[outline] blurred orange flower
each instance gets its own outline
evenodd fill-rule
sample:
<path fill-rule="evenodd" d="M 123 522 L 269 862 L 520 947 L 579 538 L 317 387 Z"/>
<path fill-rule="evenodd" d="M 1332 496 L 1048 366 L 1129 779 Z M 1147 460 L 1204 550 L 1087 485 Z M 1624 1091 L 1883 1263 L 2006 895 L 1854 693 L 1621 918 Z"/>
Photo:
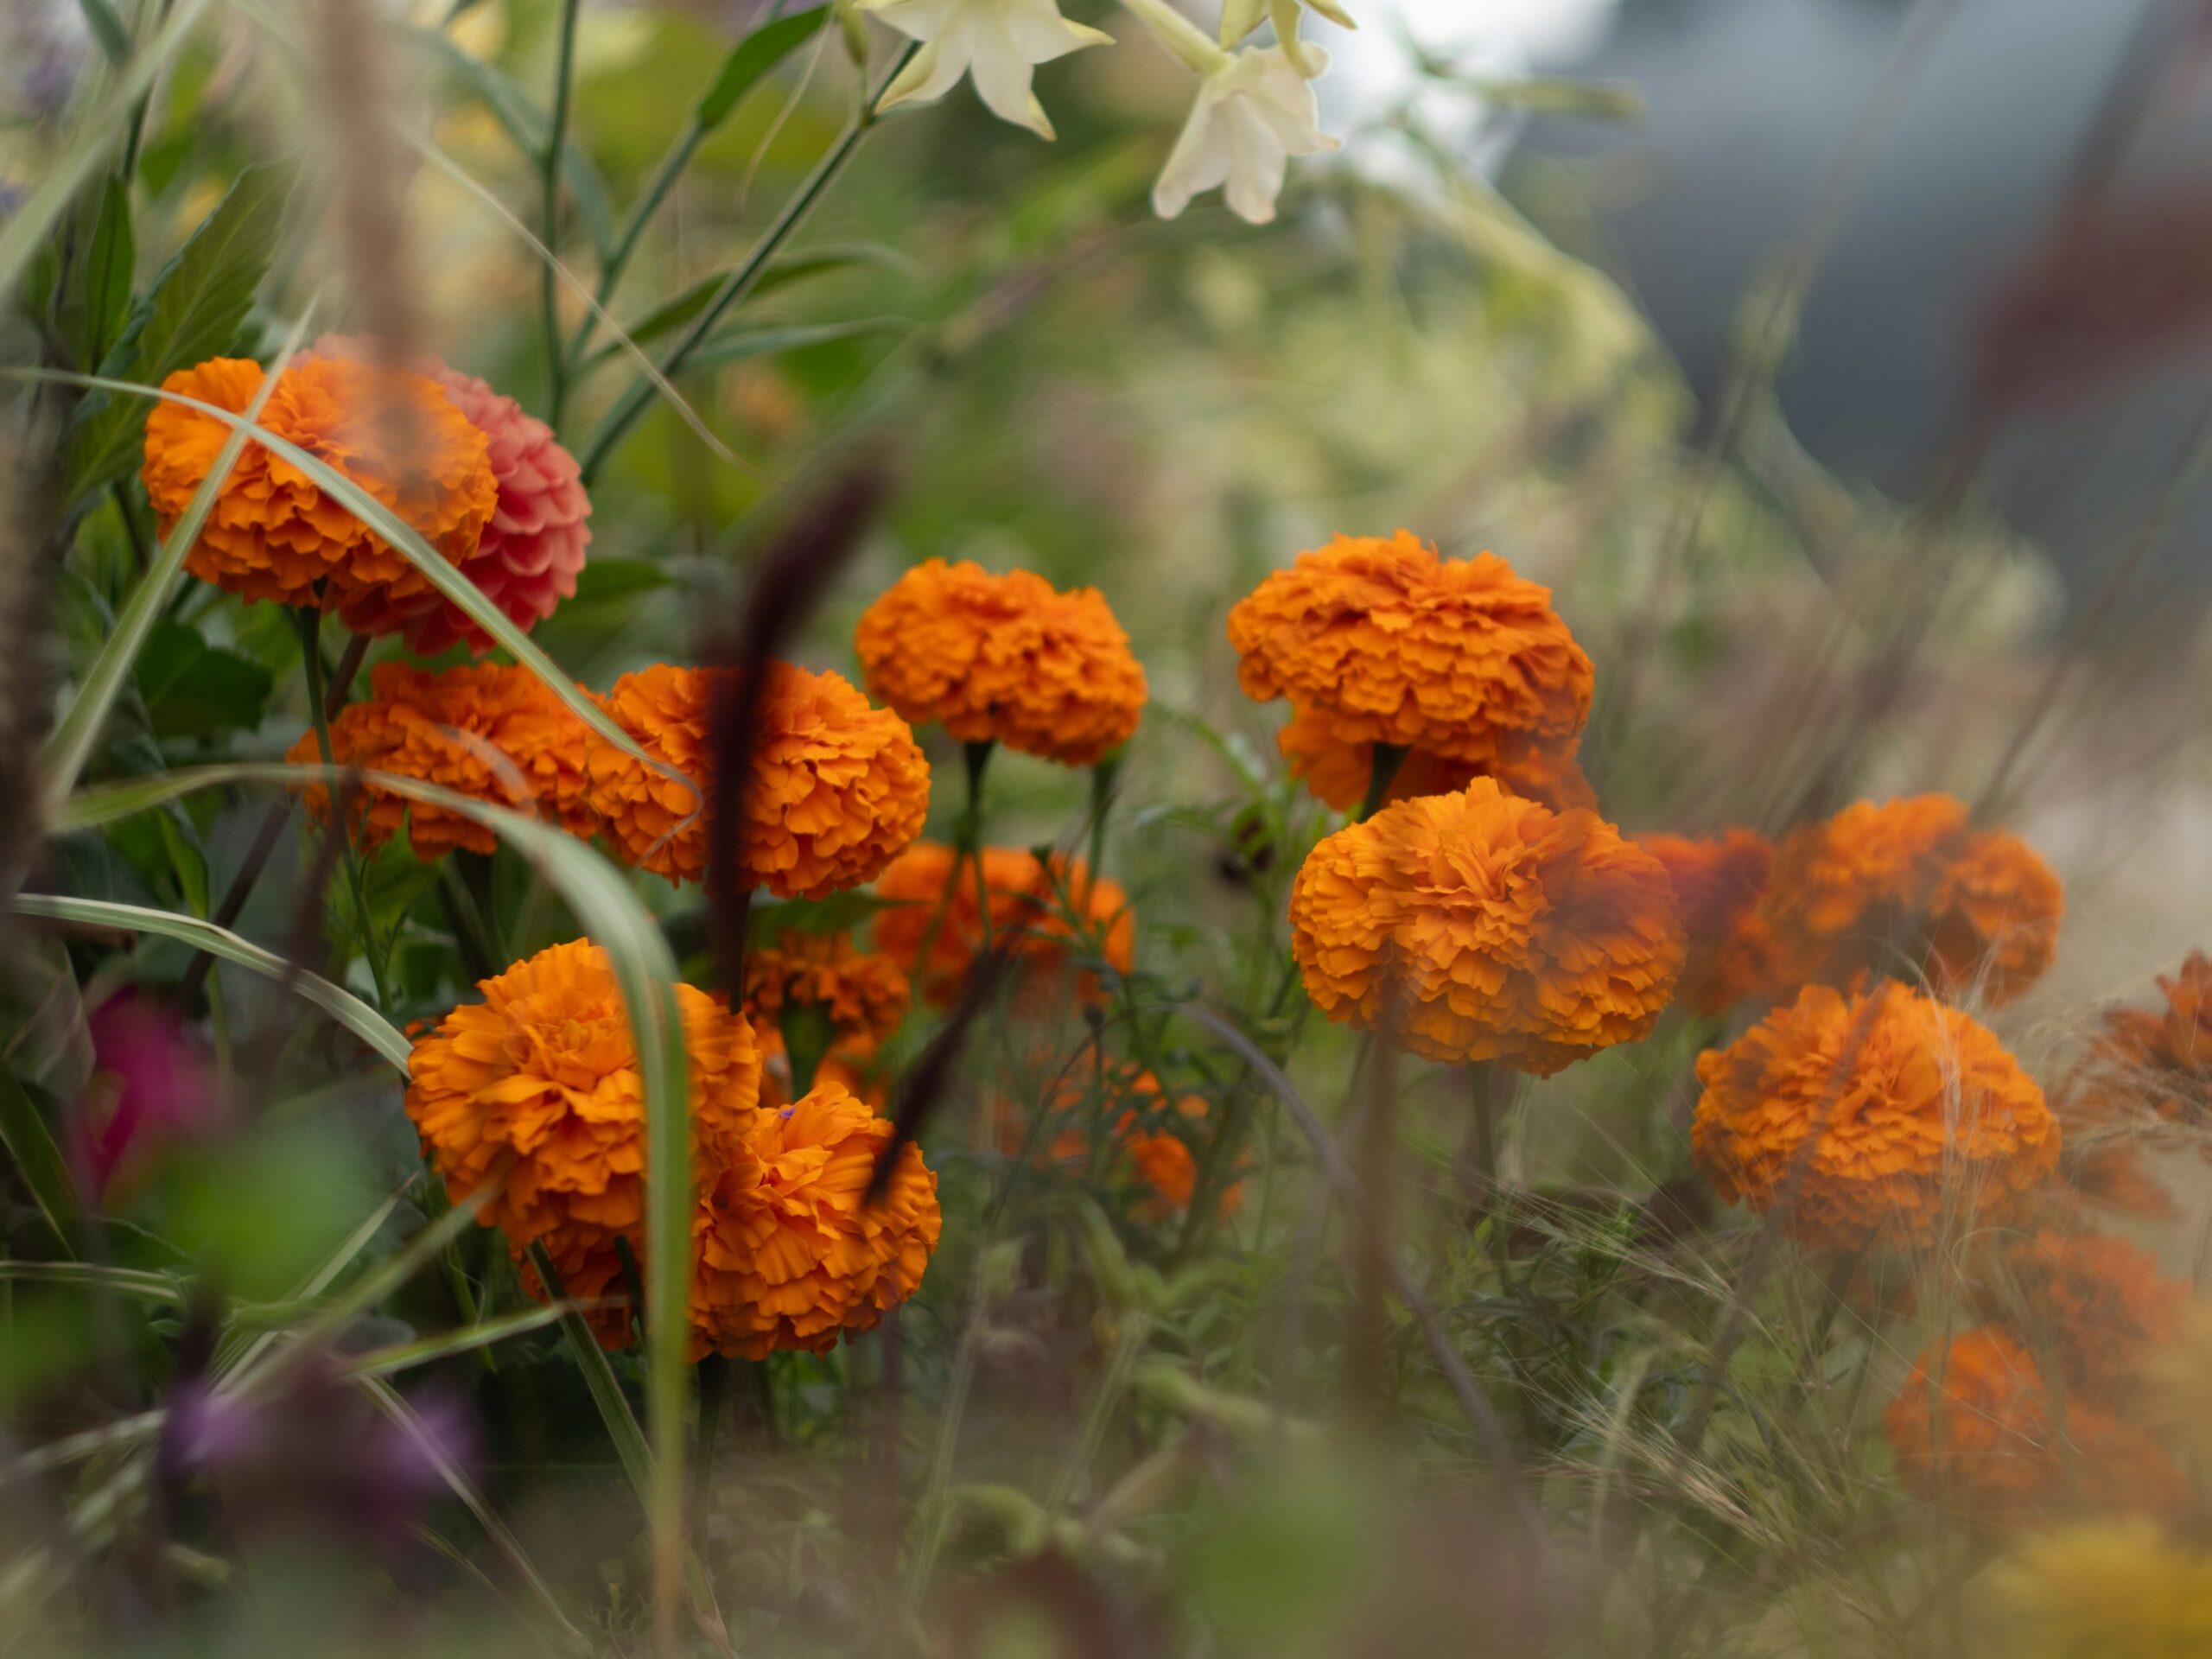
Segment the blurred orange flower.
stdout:
<path fill-rule="evenodd" d="M 1645 1036 L 1671 996 L 1686 948 L 1665 874 L 1659 863 L 1589 810 L 1556 813 L 1479 778 L 1460 793 L 1404 800 L 1320 842 L 1298 874 L 1290 900 L 1294 951 L 1313 1001 L 1330 1020 L 1370 1030 L 1388 1027 L 1416 1052 L 1446 1062 L 1494 1059 L 1544 1076 L 1604 1047 Z"/>
<path fill-rule="evenodd" d="M 1393 774 L 1383 804 L 1420 796 L 1455 792 L 1479 776 L 1493 777 L 1506 791 L 1560 811 L 1596 808 L 1597 798 L 1574 757 L 1579 740 L 1540 741 L 1519 734 L 1501 734 L 1491 754 L 1484 760 L 1445 758 L 1421 748 L 1407 753 Z M 1300 709 L 1278 734 L 1278 749 L 1319 800 L 1339 810 L 1350 810 L 1363 803 L 1372 772 L 1374 744 L 1338 741 L 1331 715 Z"/>
<path fill-rule="evenodd" d="M 489 1182 L 502 1183 L 483 1213 L 484 1224 L 501 1228 L 518 1254 L 533 1242 L 543 1243 L 571 1296 L 591 1300 L 620 1293 L 621 1239 L 642 1256 L 645 1090 L 622 996 L 605 951 L 582 940 L 551 947 L 480 984 L 485 1001 L 459 1007 L 415 1043 L 404 1106 L 453 1201 L 464 1201 Z M 686 985 L 675 988 L 688 1053 L 694 1165 L 704 1186 L 748 1158 L 747 1143 L 760 1090 L 760 1056 L 748 1026 L 715 999 Z M 604 1342 L 617 1347 L 628 1338 L 627 1312 L 601 1309 L 594 1319 Z"/>
<path fill-rule="evenodd" d="M 890 865 L 875 886 L 878 897 L 898 903 L 877 914 L 873 926 L 876 946 L 919 981 L 924 995 L 942 1004 L 957 997 L 982 944 L 985 919 L 992 948 L 1008 950 L 1033 972 L 1051 972 L 1065 963 L 1071 950 L 1092 951 L 1116 970 L 1127 973 L 1133 962 L 1134 920 L 1123 889 L 1111 880 L 1093 878 L 1081 858 L 1055 855 L 1046 862 L 1027 850 L 986 847 L 981 855 L 989 908 L 987 919 L 979 912 L 974 864 L 950 846 L 919 841 Z"/>
<path fill-rule="evenodd" d="M 2053 1513 L 2078 1508 L 2094 1513 L 2141 1512 L 2173 1516 L 2187 1512 L 2190 1499 L 2187 1482 L 2174 1464 L 2147 1436 L 2093 1405 L 2068 1398 L 2062 1409 L 2024 1344 L 2002 1326 L 1985 1325 L 1930 1344 L 1884 1414 L 1884 1427 L 1903 1480 L 1925 1499 L 1993 1527 L 2014 1527 Z"/>
<path fill-rule="evenodd" d="M 916 726 L 935 721 L 963 743 L 989 741 L 1072 766 L 1090 766 L 1127 741 L 1138 726 L 1147 695 L 1145 674 L 1104 598 L 1092 588 L 1061 593 L 1031 571 L 991 575 L 973 563 L 931 559 L 910 570 L 867 608 L 857 626 L 855 642 L 868 690 Z"/>
<path fill-rule="evenodd" d="M 1688 954 L 1677 992 L 1677 1001 L 1703 1014 L 1716 1018 L 1764 985 L 1767 962 L 1750 924 L 1770 877 L 1775 849 L 1766 839 L 1748 830 L 1731 827 L 1714 837 L 1700 838 L 1669 834 L 1637 836 L 1635 843 L 1658 860 L 1668 874 L 1688 942 Z"/>
<path fill-rule="evenodd" d="M 309 355 L 286 366 L 261 414 L 260 425 L 324 461 L 394 512 L 456 566 L 474 556 L 499 499 L 486 440 L 431 379 L 344 358 Z M 355 632 L 385 632 L 401 626 L 394 605 L 435 591 L 413 565 L 289 461 L 250 441 L 230 473 L 186 563 L 188 571 L 247 599 L 338 609 Z M 149 415 L 142 476 L 164 536 L 182 513 L 232 433 L 227 425 L 197 410 L 163 400 Z M 266 376 L 251 359 L 216 359 L 167 377 L 162 389 L 238 415 L 249 409 Z"/>
<path fill-rule="evenodd" d="M 1703 1089 L 1691 1129 L 1696 1160 L 1725 1200 L 1764 1211 L 1787 1202 L 1789 1230 L 1808 1246 L 1849 1251 L 1877 1240 L 1923 1247 L 1935 1243 L 1948 1213 L 1960 1224 L 1992 1224 L 2018 1214 L 2057 1166 L 2061 1133 L 2040 1090 L 1984 1026 L 1893 980 L 1849 995 L 1810 985 L 1728 1046 L 1700 1054 L 1696 1072 Z"/>
<path fill-rule="evenodd" d="M 1109 1124 L 1107 1159 L 1116 1163 L 1125 1159 L 1138 1192 L 1137 1213 L 1148 1221 L 1166 1221 L 1186 1211 L 1196 1195 L 1198 1166 L 1190 1143 L 1173 1126 L 1178 1120 L 1194 1133 L 1208 1119 L 1206 1097 L 1192 1092 L 1170 1099 L 1155 1073 L 1124 1061 L 1106 1065 L 1097 1073 L 1078 1068 L 1063 1076 L 1043 1106 L 1050 1160 L 1063 1166 L 1081 1169 L 1089 1165 L 1093 1126 Z M 999 1150 L 1010 1156 L 1019 1155 L 1030 1132 L 1028 1107 L 1007 1098 L 999 1103 L 995 1139 Z M 1232 1182 L 1221 1195 L 1217 1214 L 1230 1216 L 1242 1205 L 1242 1185 Z"/>
<path fill-rule="evenodd" d="M 1992 1005 L 2010 1001 L 2038 981 L 2051 964 L 2064 907 L 2063 887 L 2046 862 L 2021 839 L 2007 832 L 1975 833 L 1941 874 L 1929 901 L 1929 971 L 1932 982 L 1948 996 L 1973 990 Z"/>
<path fill-rule="evenodd" d="M 2197 1126 L 2212 1122 L 2212 958 L 2193 950 L 2175 976 L 2160 977 L 2157 982 L 2167 1006 L 2156 1011 L 2115 1007 L 2104 1014 L 2104 1029 L 2096 1046 L 2097 1094 L 2106 1106 L 2138 1106 L 2166 1121 Z"/>
<path fill-rule="evenodd" d="M 926 817 L 931 774 L 908 727 L 895 714 L 874 708 L 842 676 L 770 664 L 753 771 L 739 841 L 743 878 L 780 896 L 817 898 L 869 881 L 918 833 Z M 632 863 L 678 882 L 702 879 L 709 860 L 705 794 L 711 787 L 713 699 L 730 672 L 656 665 L 619 679 L 606 701 L 610 715 L 649 753 L 699 785 L 700 793 L 608 744 L 594 745 L 589 761 L 590 798 L 617 849 Z"/>
<path fill-rule="evenodd" d="M 803 1004 L 823 1009 L 831 1023 L 833 1041 L 852 1054 L 863 1056 L 898 1029 L 907 1012 L 910 992 L 905 969 L 887 954 L 861 952 L 846 935 L 785 929 L 772 947 L 750 950 L 745 959 L 745 1012 L 757 1031 L 776 1028 L 786 1007 Z"/>
<path fill-rule="evenodd" d="M 586 755 L 594 740 L 582 721 L 528 668 L 491 664 L 456 667 L 438 673 L 391 661 L 371 668 L 372 696 L 346 706 L 329 724 L 333 760 L 336 765 L 420 779 L 495 804 L 537 812 L 573 835 L 589 836 L 598 823 L 586 799 Z M 382 845 L 405 823 L 416 857 L 429 861 L 457 848 L 488 855 L 497 849 L 493 830 L 459 813 L 409 799 L 366 780 L 359 792 L 356 829 L 371 849 Z M 287 751 L 294 764 L 319 765 L 321 758 L 319 737 L 310 729 Z M 315 783 L 303 791 L 308 811 L 327 823 L 331 810 L 329 788 Z"/>
<path fill-rule="evenodd" d="M 733 1163 L 708 1190 L 695 1218 L 695 1272 L 691 1311 L 693 1357 L 714 1351 L 760 1360 L 778 1349 L 826 1353 L 842 1333 L 868 1329 L 918 1287 L 942 1231 L 936 1179 L 914 1146 L 905 1146 L 887 1188 L 873 1205 L 864 1200 L 876 1161 L 893 1140 L 893 1125 L 842 1087 L 823 1083 L 791 1107 L 754 1114 L 745 1159 Z"/>
<path fill-rule="evenodd" d="M 1338 537 L 1325 549 L 1301 554 L 1292 569 L 1275 571 L 1231 610 L 1227 627 L 1245 692 L 1258 701 L 1286 696 L 1296 709 L 1326 721 L 1333 741 L 1347 745 L 1384 743 L 1481 765 L 1491 764 L 1509 737 L 1561 741 L 1577 735 L 1587 718 L 1593 687 L 1592 665 L 1552 607 L 1550 590 L 1518 576 L 1505 561 L 1486 551 L 1471 560 L 1444 560 L 1411 533 L 1402 530 L 1389 538 Z"/>
<path fill-rule="evenodd" d="M 2003 1252 L 2003 1266 L 2017 1301 L 1993 1294 L 1987 1299 L 1993 1313 L 2010 1314 L 2017 1325 L 2035 1334 L 2038 1351 L 2052 1359 L 2069 1394 L 2103 1406 L 2116 1406 L 2133 1394 L 2139 1371 L 2149 1352 L 2175 1337 L 2190 1298 L 2187 1284 L 2159 1276 L 2156 1258 L 2130 1242 L 2107 1235 L 2045 1231 L 2012 1241 Z"/>

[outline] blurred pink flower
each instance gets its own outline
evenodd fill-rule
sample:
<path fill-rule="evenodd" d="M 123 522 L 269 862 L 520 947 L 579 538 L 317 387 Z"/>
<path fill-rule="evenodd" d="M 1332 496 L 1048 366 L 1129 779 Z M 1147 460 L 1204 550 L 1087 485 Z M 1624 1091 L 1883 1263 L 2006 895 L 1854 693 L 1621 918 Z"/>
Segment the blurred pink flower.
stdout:
<path fill-rule="evenodd" d="M 179 1019 L 154 998 L 128 989 L 92 1009 L 86 1020 L 94 1053 L 94 1071 L 84 1090 L 76 1120 L 81 1171 L 95 1199 L 103 1199 L 118 1175 L 171 1142 L 202 1139 L 219 1128 L 224 1115 L 214 1077 L 204 1056 Z"/>

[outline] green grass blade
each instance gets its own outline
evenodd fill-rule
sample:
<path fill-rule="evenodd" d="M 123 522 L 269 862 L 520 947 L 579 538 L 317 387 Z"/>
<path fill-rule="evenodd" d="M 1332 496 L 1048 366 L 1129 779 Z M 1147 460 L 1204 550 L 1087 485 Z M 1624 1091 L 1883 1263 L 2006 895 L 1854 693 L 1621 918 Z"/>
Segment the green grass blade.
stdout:
<path fill-rule="evenodd" d="M 141 1300 L 181 1306 L 185 1302 L 185 1289 L 178 1281 L 161 1274 L 75 1262 L 38 1262 L 0 1261 L 0 1281 L 39 1283 L 87 1289 L 102 1289 Z"/>
<path fill-rule="evenodd" d="M 136 659 L 162 616 L 186 558 L 246 443 L 247 430 L 234 429 L 182 515 L 173 526 L 146 574 L 133 590 L 114 628 L 51 734 L 41 760 L 48 809 L 72 791 L 98 745 L 109 716 L 130 678 Z M 279 370 L 304 338 L 314 309 L 311 305 L 295 327 L 278 360 Z M 264 378 L 245 417 L 249 424 L 257 417 L 277 384 L 274 371 Z"/>
<path fill-rule="evenodd" d="M 71 1227 L 80 1209 L 74 1182 L 43 1116 L 10 1068 L 0 1065 L 0 1138 L 62 1251 L 74 1255 Z"/>
<path fill-rule="evenodd" d="M 370 1351 L 348 1360 L 346 1370 L 354 1376 L 385 1377 L 502 1342 L 559 1323 L 573 1311 L 566 1301 L 552 1306 L 534 1307 L 418 1340 Z"/>
<path fill-rule="evenodd" d="M 156 935 L 175 939 L 289 985 L 296 993 L 347 1027 L 404 1076 L 412 1048 L 404 1035 L 364 1001 L 327 979 L 296 967 L 286 959 L 207 920 L 140 906 L 53 894 L 19 893 L 11 906 L 17 915 Z"/>

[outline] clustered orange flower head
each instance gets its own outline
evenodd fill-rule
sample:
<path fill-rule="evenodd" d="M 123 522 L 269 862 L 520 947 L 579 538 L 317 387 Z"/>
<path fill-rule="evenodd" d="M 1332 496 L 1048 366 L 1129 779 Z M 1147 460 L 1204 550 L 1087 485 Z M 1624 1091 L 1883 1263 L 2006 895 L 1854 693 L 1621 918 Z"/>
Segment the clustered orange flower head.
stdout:
<path fill-rule="evenodd" d="M 1587 719 L 1594 683 L 1592 664 L 1552 607 L 1549 589 L 1518 576 L 1505 561 L 1485 551 L 1471 560 L 1446 559 L 1407 531 L 1388 538 L 1338 537 L 1324 549 L 1301 554 L 1292 569 L 1274 572 L 1231 610 L 1227 626 L 1244 690 L 1257 701 L 1286 696 L 1296 709 L 1325 718 L 1338 743 L 1383 743 L 1480 765 L 1491 762 L 1505 734 L 1561 742 L 1576 735 Z"/>
<path fill-rule="evenodd" d="M 1929 976 L 1947 995 L 1972 990 L 1993 1005 L 2011 1000 L 2038 981 L 2051 965 L 2064 908 L 2063 887 L 2047 863 L 2021 839 L 2005 831 L 1977 832 L 1942 872 L 1929 900 Z"/>
<path fill-rule="evenodd" d="M 459 1007 L 414 1044 L 405 1106 L 430 1160 L 456 1203 L 497 1182 L 481 1220 L 502 1230 L 518 1255 L 534 1242 L 543 1243 L 570 1295 L 591 1300 L 620 1294 L 620 1239 L 642 1256 L 645 1119 L 643 1079 L 621 994 L 604 950 L 582 940 L 551 947 L 479 985 L 485 1001 Z M 704 1185 L 745 1163 L 760 1091 L 760 1055 L 747 1023 L 707 994 L 681 985 L 676 990 L 688 1057 L 694 1166 Z M 626 1341 L 629 1320 L 621 1310 L 603 1311 L 594 1321 L 610 1347 Z"/>
<path fill-rule="evenodd" d="M 713 1351 L 760 1360 L 776 1349 L 828 1352 L 841 1333 L 870 1329 L 918 1286 L 942 1230 L 936 1179 L 912 1143 L 903 1148 L 887 1188 L 872 1205 L 864 1199 L 877 1160 L 893 1140 L 893 1125 L 836 1084 L 822 1084 L 790 1108 L 758 1113 L 748 1142 L 751 1157 L 732 1166 L 709 1190 L 696 1216 L 691 1349 L 695 1357 Z"/>
<path fill-rule="evenodd" d="M 1770 878 L 1775 849 L 1766 839 L 1746 829 L 1731 828 L 1711 838 L 1656 833 L 1636 837 L 1637 844 L 1658 860 L 1669 875 L 1688 942 L 1688 954 L 1677 993 L 1677 1002 L 1713 1018 L 1764 986 L 1767 957 L 1752 927 L 1752 918 Z"/>
<path fill-rule="evenodd" d="M 1407 753 L 1393 774 L 1382 803 L 1457 791 L 1479 776 L 1492 777 L 1510 793 L 1539 802 L 1556 811 L 1596 808 L 1598 797 L 1576 761 L 1577 739 L 1540 741 L 1521 733 L 1501 734 L 1487 759 L 1480 761 L 1444 757 L 1422 748 Z M 1375 745 L 1338 741 L 1331 716 L 1310 709 L 1299 710 L 1278 734 L 1278 747 L 1293 769 L 1320 800 L 1339 810 L 1349 810 L 1363 804 L 1370 786 Z"/>
<path fill-rule="evenodd" d="M 750 783 L 738 838 L 743 879 L 783 897 L 817 898 L 869 881 L 918 833 L 927 816 L 929 767 L 904 720 L 874 706 L 840 675 L 771 663 Z M 590 798 L 618 850 L 632 863 L 677 881 L 702 880 L 710 861 L 706 795 L 712 791 L 714 702 L 734 672 L 656 665 L 619 679 L 606 701 L 609 714 L 643 748 L 700 785 L 699 792 L 611 745 L 596 745 L 590 758 Z"/>
<path fill-rule="evenodd" d="M 2117 1008 L 2107 1011 L 2096 1051 L 2100 1104 L 2107 1109 L 2130 1105 L 2148 1109 L 2167 1122 L 2198 1126 L 2212 1121 L 2212 958 L 2193 950 L 2175 976 L 2161 976 L 2157 982 L 2167 1007 L 2155 1010 Z"/>
<path fill-rule="evenodd" d="M 1691 1129 L 1696 1161 L 1725 1200 L 1765 1211 L 1786 1202 L 1789 1230 L 1811 1248 L 1854 1250 L 1877 1240 L 1916 1247 L 1935 1243 L 1948 1213 L 1961 1222 L 1996 1224 L 2024 1213 L 2058 1163 L 2061 1130 L 2040 1090 L 1983 1025 L 1898 982 L 1886 980 L 1859 994 L 1811 985 L 1727 1046 L 1701 1053 L 1695 1068 L 1702 1090 Z"/>
<path fill-rule="evenodd" d="M 536 674 L 523 667 L 486 664 L 433 672 L 399 663 L 381 663 L 371 669 L 372 696 L 344 707 L 328 727 L 335 765 L 419 779 L 493 804 L 539 814 L 573 835 L 589 836 L 597 823 L 586 798 L 586 757 L 593 741 L 588 728 Z M 364 779 L 357 810 L 358 829 L 368 848 L 380 847 L 405 823 L 416 856 L 429 861 L 457 848 L 490 855 L 498 841 L 491 828 L 448 809 L 412 800 Z M 310 729 L 290 747 L 286 759 L 296 765 L 321 764 L 319 735 Z M 315 783 L 303 791 L 308 812 L 327 822 L 331 811 L 329 787 Z"/>
<path fill-rule="evenodd" d="M 1123 889 L 1110 879 L 1093 879 L 1084 859 L 1056 855 L 1043 861 L 1029 850 L 986 847 L 981 854 L 988 903 L 988 918 L 979 912 L 974 865 L 966 855 L 943 843 L 919 841 L 891 864 L 876 884 L 877 897 L 892 903 L 874 919 L 874 944 L 919 982 L 924 995 L 941 1004 L 957 997 L 988 932 L 990 948 L 1006 950 L 1033 973 L 1050 972 L 1065 963 L 1071 951 L 1092 954 L 1118 972 L 1128 973 L 1133 963 L 1134 919 Z"/>
<path fill-rule="evenodd" d="M 453 563 L 463 564 L 475 553 L 499 499 L 486 436 L 425 377 L 345 357 L 314 355 L 287 365 L 262 410 L 259 425 L 331 466 L 395 513 Z M 401 626 L 392 606 L 435 590 L 411 563 L 290 462 L 250 441 L 238 457 L 186 562 L 186 569 L 247 600 L 338 608 L 357 632 Z M 232 435 L 232 428 L 198 410 L 163 400 L 149 415 L 142 477 L 165 536 L 188 505 Z M 162 389 L 235 414 L 247 411 L 266 377 L 251 359 L 216 359 L 168 376 Z"/>
<path fill-rule="evenodd" d="M 2187 1482 L 2171 1459 L 2143 1432 L 2088 1402 L 2055 1398 L 2026 1346 L 2003 1326 L 1986 1325 L 1930 1344 L 1885 1412 L 1884 1425 L 1902 1479 L 1923 1497 L 1991 1527 L 2009 1527 L 2076 1506 L 2097 1513 L 2142 1512 L 2178 1516 L 2191 1502 Z"/>
<path fill-rule="evenodd" d="M 2012 1313 L 2015 1324 L 2036 1334 L 2037 1351 L 2050 1355 L 2069 1394 L 2107 1407 L 2120 1404 L 2133 1392 L 2138 1373 L 2149 1352 L 2174 1338 L 2190 1300 L 2186 1284 L 2160 1276 L 2155 1258 L 2132 1242 L 2102 1234 L 2045 1231 L 2012 1240 L 2003 1253 L 2006 1294 L 1989 1295 L 1993 1313 Z"/>
<path fill-rule="evenodd" d="M 887 954 L 861 952 L 845 934 L 785 929 L 772 947 L 751 950 L 745 959 L 745 1011 L 757 1030 L 777 1028 L 785 1007 L 802 1004 L 823 1009 L 831 1023 L 834 1044 L 853 1055 L 864 1056 L 898 1029 L 908 1009 L 909 985 L 904 969 Z"/>
<path fill-rule="evenodd" d="M 1642 1039 L 1669 1001 L 1684 957 L 1685 943 L 1663 868 L 1589 810 L 1556 813 L 1479 778 L 1461 792 L 1402 801 L 1319 842 L 1298 874 L 1289 903 L 1294 954 L 1312 999 L 1328 1019 L 1368 1030 L 1389 1029 L 1417 1053 L 1444 1061 L 1496 1060 L 1543 1076 L 1606 1046 Z"/>
<path fill-rule="evenodd" d="M 931 559 L 909 570 L 868 608 L 857 624 L 855 644 L 868 690 L 917 726 L 935 721 L 962 742 L 992 742 L 1072 766 L 1091 766 L 1132 736 L 1147 697 L 1146 677 L 1104 598 L 1091 588 L 1061 593 L 1031 571 L 991 575 L 973 563 Z"/>

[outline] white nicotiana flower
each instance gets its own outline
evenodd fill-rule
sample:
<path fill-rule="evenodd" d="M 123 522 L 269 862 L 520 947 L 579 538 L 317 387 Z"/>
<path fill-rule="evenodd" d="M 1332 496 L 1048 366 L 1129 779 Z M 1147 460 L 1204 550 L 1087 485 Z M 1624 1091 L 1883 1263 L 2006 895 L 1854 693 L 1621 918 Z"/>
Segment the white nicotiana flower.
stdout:
<path fill-rule="evenodd" d="M 1299 35 L 1302 7 L 1307 7 L 1345 29 L 1357 29 L 1357 22 L 1337 0 L 1224 0 L 1218 38 L 1223 48 L 1233 48 L 1257 29 L 1262 21 L 1273 21 L 1279 42 L 1300 72 L 1310 78 L 1319 73 L 1325 57 L 1316 62 L 1316 54 L 1300 45 Z"/>
<path fill-rule="evenodd" d="M 886 90 L 879 107 L 937 99 L 950 90 L 963 74 L 971 74 L 977 95 L 994 114 L 1049 139 L 1055 136 L 1051 123 L 1033 90 L 1033 67 L 1093 44 L 1111 44 L 1111 37 L 1095 29 L 1069 22 L 1060 15 L 1056 0 L 860 0 L 861 7 L 921 44 L 918 53 Z"/>
<path fill-rule="evenodd" d="M 1310 82 L 1281 47 L 1238 50 L 1205 76 L 1191 113 L 1152 193 L 1155 211 L 1161 218 L 1176 218 L 1195 195 L 1220 185 L 1231 211 L 1255 226 L 1272 221 L 1290 156 L 1334 151 L 1341 141 L 1319 130 L 1318 104 Z M 1326 54 L 1309 46 L 1303 54 L 1318 73 L 1326 66 Z"/>

